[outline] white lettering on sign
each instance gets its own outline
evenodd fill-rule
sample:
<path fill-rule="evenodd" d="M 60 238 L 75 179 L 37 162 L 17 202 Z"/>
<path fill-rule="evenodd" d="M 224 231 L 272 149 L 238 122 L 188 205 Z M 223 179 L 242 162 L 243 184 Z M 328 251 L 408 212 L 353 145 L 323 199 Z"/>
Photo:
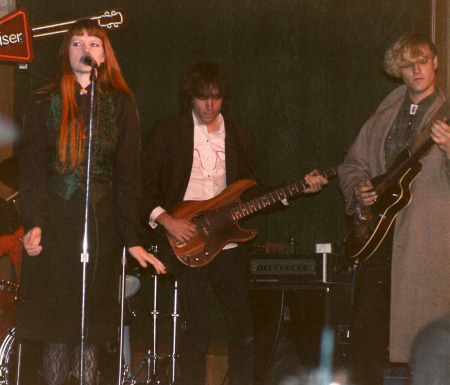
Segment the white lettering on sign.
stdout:
<path fill-rule="evenodd" d="M 23 41 L 22 38 L 23 33 L 14 33 L 7 35 L 1 35 L 1 31 L 0 34 L 0 46 L 15 44 L 19 43 Z"/>

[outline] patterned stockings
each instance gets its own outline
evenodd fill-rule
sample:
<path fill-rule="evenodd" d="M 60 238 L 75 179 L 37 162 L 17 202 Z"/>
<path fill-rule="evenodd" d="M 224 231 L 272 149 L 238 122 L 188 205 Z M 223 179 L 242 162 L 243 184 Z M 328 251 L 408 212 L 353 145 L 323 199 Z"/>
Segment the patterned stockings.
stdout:
<path fill-rule="evenodd" d="M 43 359 L 42 376 L 47 385 L 62 385 L 68 378 L 70 374 L 79 380 L 80 374 L 80 357 L 81 349 L 79 345 L 75 346 L 61 343 L 47 343 L 44 348 Z M 95 385 L 97 377 L 98 355 L 98 346 L 94 345 L 86 345 L 84 349 L 84 385 Z"/>

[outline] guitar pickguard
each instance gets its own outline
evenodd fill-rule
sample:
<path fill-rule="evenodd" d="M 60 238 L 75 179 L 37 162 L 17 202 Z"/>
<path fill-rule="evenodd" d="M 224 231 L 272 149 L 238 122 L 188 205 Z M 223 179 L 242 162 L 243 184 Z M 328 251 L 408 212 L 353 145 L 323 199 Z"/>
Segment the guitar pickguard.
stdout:
<path fill-rule="evenodd" d="M 380 245 L 393 223 L 398 212 L 409 204 L 412 198 L 409 188 L 411 184 L 421 170 L 421 164 L 417 163 L 414 167 L 409 168 L 404 174 L 399 182 L 385 187 L 383 194 L 379 195 L 379 199 L 373 206 L 359 206 L 351 217 L 349 223 L 349 227 L 345 242 L 347 256 L 352 259 L 357 259 L 362 262 L 370 258 Z"/>

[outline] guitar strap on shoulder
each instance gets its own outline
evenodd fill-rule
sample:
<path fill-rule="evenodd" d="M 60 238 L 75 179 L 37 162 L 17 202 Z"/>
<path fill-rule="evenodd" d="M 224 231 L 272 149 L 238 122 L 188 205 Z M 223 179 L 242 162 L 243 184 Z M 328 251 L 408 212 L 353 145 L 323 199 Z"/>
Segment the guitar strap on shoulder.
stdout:
<path fill-rule="evenodd" d="M 439 108 L 427 124 L 422 129 L 422 131 L 412 147 L 411 150 L 413 153 L 423 145 L 430 137 L 431 131 L 431 127 L 436 120 L 440 120 L 444 121 L 449 119 L 450 115 L 450 101 L 447 100 L 443 102 Z"/>

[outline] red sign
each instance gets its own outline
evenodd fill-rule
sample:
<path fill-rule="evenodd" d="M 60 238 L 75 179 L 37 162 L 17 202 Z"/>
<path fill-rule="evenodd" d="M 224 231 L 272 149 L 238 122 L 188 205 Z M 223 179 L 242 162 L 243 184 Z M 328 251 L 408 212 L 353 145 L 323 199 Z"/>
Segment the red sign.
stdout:
<path fill-rule="evenodd" d="M 33 51 L 31 41 L 31 32 L 29 26 L 28 17 L 25 9 L 20 8 L 10 14 L 9 14 L 0 20 L 0 60 L 19 62 L 30 62 L 33 58 Z"/>

